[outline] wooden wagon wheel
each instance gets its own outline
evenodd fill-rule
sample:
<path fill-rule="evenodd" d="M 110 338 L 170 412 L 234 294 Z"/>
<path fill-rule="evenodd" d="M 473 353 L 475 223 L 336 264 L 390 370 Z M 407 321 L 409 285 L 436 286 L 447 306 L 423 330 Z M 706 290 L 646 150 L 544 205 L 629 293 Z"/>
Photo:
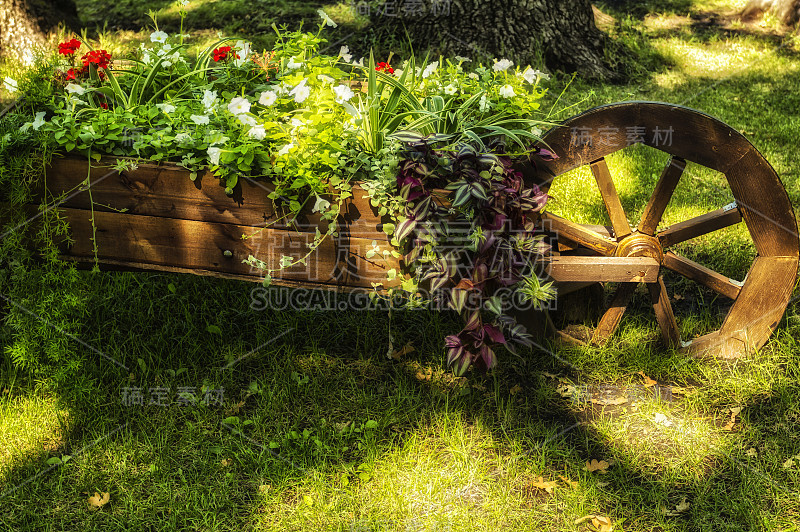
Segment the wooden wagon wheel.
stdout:
<path fill-rule="evenodd" d="M 544 212 L 543 223 L 556 233 L 560 242 L 567 240 L 595 256 L 561 257 L 559 272 L 571 272 L 565 280 L 591 282 L 620 281 L 610 304 L 593 333 L 592 343 L 603 344 L 614 333 L 639 281 L 647 284 L 662 336 L 668 345 L 696 354 L 729 358 L 739 356 L 744 350 L 762 347 L 777 326 L 788 304 L 798 270 L 799 245 L 796 221 L 788 195 L 773 168 L 748 140 L 732 128 L 708 115 L 685 107 L 655 102 L 626 102 L 598 107 L 572 118 L 549 132 L 543 140 L 560 158 L 547 164 L 555 177 L 584 165 L 590 165 L 611 223 L 609 230 L 581 224 Z M 630 225 L 604 157 L 635 143 L 642 143 L 671 155 L 637 224 Z M 678 254 L 671 249 L 673 245 L 741 222 L 745 223 L 758 253 L 743 282 L 738 282 Z M 734 301 L 719 329 L 689 341 L 682 340 L 662 276 L 664 269 L 673 271 Z M 708 213 L 658 231 L 658 225 L 689 160 L 724 174 L 735 202 Z M 542 183 L 542 172 L 524 164 L 523 174 L 548 188 L 552 177 Z"/>

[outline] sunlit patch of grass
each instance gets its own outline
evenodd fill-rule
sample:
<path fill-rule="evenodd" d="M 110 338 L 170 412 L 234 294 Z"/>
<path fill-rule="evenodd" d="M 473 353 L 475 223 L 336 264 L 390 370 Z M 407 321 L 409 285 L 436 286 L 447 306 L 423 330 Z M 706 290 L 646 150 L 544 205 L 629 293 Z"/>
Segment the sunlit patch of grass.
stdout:
<path fill-rule="evenodd" d="M 612 450 L 616 456 L 638 470 L 685 479 L 702 477 L 706 472 L 702 466 L 703 462 L 717 453 L 724 442 L 719 431 L 707 420 L 690 411 L 677 409 L 674 405 L 653 399 L 636 401 L 636 410 L 632 411 L 633 406 L 620 416 L 601 416 L 590 423 Z"/>
<path fill-rule="evenodd" d="M 69 420 L 69 411 L 58 406 L 55 398 L 32 393 L 3 399 L 0 403 L 0 492 L 4 491 L 3 484 L 12 468 L 24 461 L 33 459 L 57 451 L 63 443 L 63 439 Z"/>

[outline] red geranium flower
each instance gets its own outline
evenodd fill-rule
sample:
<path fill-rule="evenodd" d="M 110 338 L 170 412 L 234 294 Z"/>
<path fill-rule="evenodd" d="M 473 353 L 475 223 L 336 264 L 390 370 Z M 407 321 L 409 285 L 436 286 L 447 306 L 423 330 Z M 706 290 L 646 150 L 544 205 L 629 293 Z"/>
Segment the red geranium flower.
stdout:
<path fill-rule="evenodd" d="M 74 69 L 70 68 L 66 73 L 65 81 L 75 80 L 76 78 L 76 73 Z"/>
<path fill-rule="evenodd" d="M 102 108 L 107 110 L 108 108 L 108 107 L 107 103 L 100 102 L 98 105 Z"/>
<path fill-rule="evenodd" d="M 238 59 L 239 55 L 235 53 L 230 46 L 223 46 L 213 50 L 213 61 L 218 62 L 221 60 L 227 59 L 229 55 L 234 57 Z"/>
<path fill-rule="evenodd" d="M 66 55 L 70 55 L 74 54 L 77 49 L 81 46 L 81 42 L 78 40 L 73 38 L 73 39 L 64 42 L 59 44 L 59 54 Z"/>
<path fill-rule="evenodd" d="M 85 68 L 88 68 L 90 64 L 94 64 L 97 69 L 107 69 L 111 59 L 111 55 L 105 50 L 92 50 L 83 56 L 81 59 Z"/>
<path fill-rule="evenodd" d="M 394 70 L 391 66 L 391 65 L 386 62 L 379 62 L 376 67 L 375 70 L 381 72 L 379 71 L 384 71 L 388 73 L 389 74 L 393 74 Z"/>

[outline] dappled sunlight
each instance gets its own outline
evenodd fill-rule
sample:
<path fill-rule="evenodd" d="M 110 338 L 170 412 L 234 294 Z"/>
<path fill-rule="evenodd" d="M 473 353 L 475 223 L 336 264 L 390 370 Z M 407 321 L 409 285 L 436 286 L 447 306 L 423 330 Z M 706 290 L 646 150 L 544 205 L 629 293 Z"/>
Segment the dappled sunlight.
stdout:
<path fill-rule="evenodd" d="M 69 411 L 58 406 L 55 398 L 41 396 L 32 394 L 3 399 L 0 403 L 0 492 L 4 491 L 3 483 L 14 466 L 27 459 L 56 452 L 63 443 L 67 423 L 69 419 Z"/>
<path fill-rule="evenodd" d="M 655 40 L 653 44 L 657 50 L 672 60 L 680 72 L 690 78 L 699 77 L 715 79 L 722 79 L 752 70 L 757 70 L 767 57 L 775 55 L 775 51 L 749 42 L 736 39 L 706 43 L 692 42 L 687 42 L 680 38 L 670 38 L 662 40 Z M 656 81 L 660 86 L 664 79 L 669 81 L 669 73 L 656 75 Z"/>
<path fill-rule="evenodd" d="M 708 459 L 718 454 L 725 441 L 723 433 L 713 425 L 712 420 L 703 418 L 690 410 L 681 408 L 679 402 L 671 403 L 653 398 L 638 397 L 630 406 L 616 411 L 616 416 L 601 412 L 588 423 L 610 449 L 616 460 L 625 462 L 635 469 L 654 474 L 669 476 L 701 478 L 707 474 L 703 465 Z"/>

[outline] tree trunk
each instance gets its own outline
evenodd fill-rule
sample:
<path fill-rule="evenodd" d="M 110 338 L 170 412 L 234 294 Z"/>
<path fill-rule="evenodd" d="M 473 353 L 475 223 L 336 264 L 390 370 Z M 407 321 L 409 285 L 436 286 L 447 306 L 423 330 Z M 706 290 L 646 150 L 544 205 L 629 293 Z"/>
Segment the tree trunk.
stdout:
<path fill-rule="evenodd" d="M 755 18 L 768 11 L 774 13 L 783 24 L 791 26 L 800 22 L 800 0 L 750 0 L 742 12 L 741 15 L 743 19 L 748 20 Z"/>
<path fill-rule="evenodd" d="M 591 78 L 610 79 L 614 74 L 604 60 L 605 35 L 596 27 L 590 0 L 509 0 L 499 1 L 477 0 L 405 0 L 401 1 L 387 1 L 370 13 L 373 26 L 394 33 L 401 41 L 406 39 L 403 25 L 407 30 L 415 49 L 429 49 L 433 52 L 453 56 L 509 58 L 519 64 L 541 64 L 543 60 L 548 69 L 580 73 Z"/>
<path fill-rule="evenodd" d="M 78 28 L 77 10 L 74 0 L 0 0 L 0 56 L 15 58 L 27 63 L 32 61 L 36 47 L 44 45 L 48 33 L 62 24 L 68 27 Z"/>

